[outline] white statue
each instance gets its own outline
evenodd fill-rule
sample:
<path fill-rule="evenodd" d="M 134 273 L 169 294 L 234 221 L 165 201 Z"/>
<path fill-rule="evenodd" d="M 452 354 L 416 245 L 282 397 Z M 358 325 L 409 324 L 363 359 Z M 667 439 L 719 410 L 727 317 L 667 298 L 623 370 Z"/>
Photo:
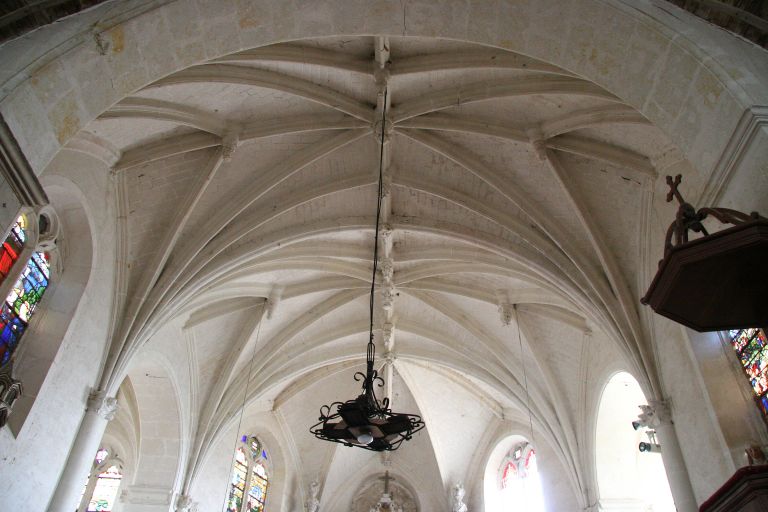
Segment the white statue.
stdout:
<path fill-rule="evenodd" d="M 467 512 L 468 510 L 467 505 L 462 501 L 465 495 L 465 491 L 464 487 L 462 483 L 457 483 L 453 488 L 453 494 L 452 492 L 453 501 L 452 512 Z"/>
<path fill-rule="evenodd" d="M 320 502 L 318 497 L 319 489 L 319 484 L 317 481 L 313 481 L 310 485 L 310 496 L 307 502 L 307 508 L 308 512 L 319 512 Z"/>

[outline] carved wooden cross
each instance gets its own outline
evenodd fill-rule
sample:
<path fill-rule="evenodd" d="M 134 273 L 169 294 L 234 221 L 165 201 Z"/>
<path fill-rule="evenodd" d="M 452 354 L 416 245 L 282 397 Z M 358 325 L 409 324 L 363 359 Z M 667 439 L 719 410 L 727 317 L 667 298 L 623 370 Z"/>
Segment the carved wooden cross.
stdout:
<path fill-rule="evenodd" d="M 670 190 L 667 194 L 666 199 L 667 202 L 671 202 L 673 198 L 677 198 L 680 205 L 684 204 L 685 202 L 678 190 L 678 186 L 681 182 L 681 176 L 679 173 L 673 180 L 671 176 L 666 176 L 666 183 L 670 186 Z"/>

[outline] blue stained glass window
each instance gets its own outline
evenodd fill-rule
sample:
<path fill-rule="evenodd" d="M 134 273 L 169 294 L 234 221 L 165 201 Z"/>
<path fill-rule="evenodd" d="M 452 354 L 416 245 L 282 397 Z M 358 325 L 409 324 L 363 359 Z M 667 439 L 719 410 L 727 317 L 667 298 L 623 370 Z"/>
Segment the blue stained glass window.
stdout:
<path fill-rule="evenodd" d="M 18 346 L 20 340 L 49 283 L 50 273 L 50 265 L 46 254 L 36 251 L 27 262 L 20 275 L 5 300 L 0 307 L 0 366 L 4 365 L 10 360 L 11 356 Z M 5 264 L 12 259 L 11 264 L 17 257 L 26 240 L 24 218 L 20 217 L 12 229 L 4 244 L 0 260 L 4 261 L 0 270 L 0 283 L 5 278 L 10 270 Z"/>
<path fill-rule="evenodd" d="M 768 422 L 768 343 L 765 332 L 757 327 L 748 329 L 738 329 L 729 331 L 731 343 L 748 378 L 754 394 L 755 400 L 764 417 Z"/>

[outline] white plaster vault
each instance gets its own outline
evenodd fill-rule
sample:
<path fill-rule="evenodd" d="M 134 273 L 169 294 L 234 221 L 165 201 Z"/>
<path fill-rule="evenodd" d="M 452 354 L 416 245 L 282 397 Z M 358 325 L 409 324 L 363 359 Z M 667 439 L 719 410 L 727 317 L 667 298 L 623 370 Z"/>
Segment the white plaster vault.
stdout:
<path fill-rule="evenodd" d="M 272 455 L 268 512 L 304 510 L 310 482 L 319 481 L 321 512 L 350 511 L 357 496 L 388 469 L 421 512 L 449 511 L 452 486 L 463 481 L 469 510 L 482 511 L 486 463 L 497 445 L 514 434 L 535 442 L 548 511 L 594 510 L 600 500 L 595 462 L 595 425 L 601 392 L 616 371 L 631 372 L 648 398 L 669 400 L 696 502 L 704 501 L 739 465 L 743 439 L 768 439 L 733 365 L 726 372 L 743 421 L 725 421 L 723 397 L 709 398 L 723 374 L 699 369 L 708 356 L 728 360 L 718 336 L 709 337 L 710 356 L 691 349 L 686 330 L 650 314 L 639 302 L 661 258 L 663 235 L 675 209 L 665 201 L 664 175 L 681 173 L 685 197 L 695 202 L 768 212 L 768 127 L 768 53 L 659 0 L 365 1 L 110 1 L 0 46 L 0 110 L 62 219 L 62 242 L 72 249 L 86 240 L 93 253 L 62 272 L 79 272 L 79 288 L 54 290 L 68 321 L 49 325 L 63 340 L 40 390 L 15 430 L 0 433 L 0 510 L 58 510 L 62 475 L 92 388 L 119 395 L 120 411 L 106 427 L 104 440 L 119 448 L 127 471 L 119 511 L 173 510 L 179 495 L 191 498 L 201 511 L 221 510 L 237 431 L 258 435 Z M 382 259 L 376 318 L 378 351 L 395 409 L 422 414 L 428 428 L 389 457 L 322 443 L 307 433 L 321 405 L 356 395 L 352 374 L 363 366 L 374 215 L 383 82 L 388 86 Z M 57 320 L 54 308 L 40 315 L 37 329 Z"/>

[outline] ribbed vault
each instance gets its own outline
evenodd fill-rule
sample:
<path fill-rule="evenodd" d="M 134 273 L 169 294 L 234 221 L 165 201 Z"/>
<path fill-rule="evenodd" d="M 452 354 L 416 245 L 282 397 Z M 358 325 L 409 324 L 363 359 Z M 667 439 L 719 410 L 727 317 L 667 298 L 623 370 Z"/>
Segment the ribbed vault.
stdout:
<path fill-rule="evenodd" d="M 68 144 L 69 149 L 89 153 L 112 166 L 122 195 L 122 239 L 127 265 L 121 282 L 123 301 L 107 371 L 116 390 L 144 347 L 165 343 L 155 333 L 187 339 L 196 380 L 189 430 L 194 433 L 184 478 L 184 493 L 195 487 L 213 442 L 234 426 L 247 387 L 246 407 L 266 407 L 282 419 L 292 455 L 306 482 L 327 473 L 325 496 L 347 476 L 381 473 L 378 459 L 314 441 L 306 431 L 322 403 L 352 397 L 351 376 L 363 363 L 378 163 L 378 118 L 387 106 L 383 256 L 391 267 L 391 286 L 379 288 L 376 324 L 380 355 L 385 353 L 382 330 L 391 338 L 395 407 L 414 407 L 427 417 L 428 427 L 413 449 L 394 454 L 389 463 L 420 482 L 422 511 L 447 506 L 441 488 L 482 473 L 488 446 L 512 427 L 533 433 L 553 465 L 542 470 L 566 476 L 575 499 L 586 505 L 591 485 L 586 470 L 585 376 L 599 358 L 588 358 L 589 351 L 622 360 L 652 396 L 658 385 L 652 350 L 636 307 L 647 257 L 640 250 L 647 235 L 636 222 L 649 208 L 656 170 L 653 161 L 670 145 L 661 132 L 614 94 L 553 65 L 515 53 L 452 41 L 411 38 L 342 37 L 284 43 L 237 53 L 179 71 L 129 95 L 101 115 Z M 443 426 L 453 412 L 477 449 L 453 446 Z M 421 459 L 435 469 L 433 480 L 413 472 Z M 387 84 L 387 100 L 377 93 Z"/>

